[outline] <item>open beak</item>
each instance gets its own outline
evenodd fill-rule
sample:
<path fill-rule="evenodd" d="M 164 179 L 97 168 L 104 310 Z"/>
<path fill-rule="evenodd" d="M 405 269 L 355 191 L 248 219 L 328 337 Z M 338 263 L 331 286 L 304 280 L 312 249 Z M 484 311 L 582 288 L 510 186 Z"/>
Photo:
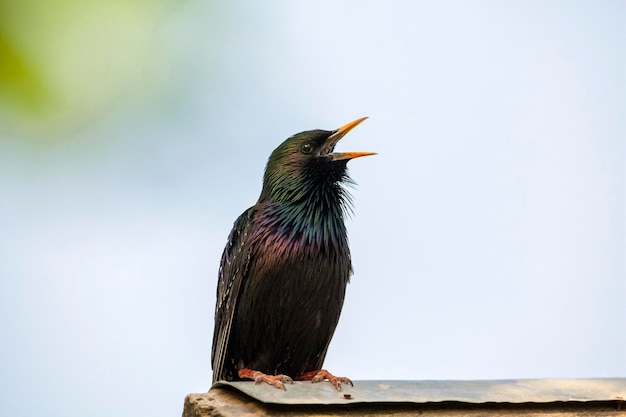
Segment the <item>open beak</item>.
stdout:
<path fill-rule="evenodd" d="M 330 135 L 323 146 L 329 151 L 332 151 L 339 140 L 344 137 L 347 133 L 363 121 L 367 119 L 367 117 L 363 117 L 346 124 L 336 130 Z M 333 161 L 354 159 L 355 158 L 372 155 L 376 155 L 376 153 L 370 152 L 335 152 L 327 154 Z"/>

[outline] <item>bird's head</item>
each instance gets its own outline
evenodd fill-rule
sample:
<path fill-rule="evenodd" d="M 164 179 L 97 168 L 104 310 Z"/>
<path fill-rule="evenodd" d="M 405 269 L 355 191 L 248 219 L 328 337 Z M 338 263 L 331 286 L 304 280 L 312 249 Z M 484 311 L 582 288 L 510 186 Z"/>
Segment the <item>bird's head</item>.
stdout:
<path fill-rule="evenodd" d="M 337 184 L 348 179 L 346 169 L 347 162 L 351 159 L 376 154 L 371 152 L 334 152 L 335 144 L 351 130 L 368 117 L 364 117 L 346 124 L 338 129 L 332 131 L 322 130 L 314 130 L 298 133 L 288 138 L 272 152 L 266 167 L 260 201 L 265 199 L 282 202 L 299 202 L 309 194 L 329 189 L 339 189 Z"/>

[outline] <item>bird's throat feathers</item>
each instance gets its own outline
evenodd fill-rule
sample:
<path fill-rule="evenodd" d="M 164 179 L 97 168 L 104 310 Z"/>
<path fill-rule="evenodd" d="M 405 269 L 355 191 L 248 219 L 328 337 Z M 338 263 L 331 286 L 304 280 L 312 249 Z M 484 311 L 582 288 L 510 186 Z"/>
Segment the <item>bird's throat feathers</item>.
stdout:
<path fill-rule="evenodd" d="M 347 175 L 344 163 L 340 177 L 319 175 L 309 176 L 305 175 L 282 179 L 279 183 L 269 184 L 264 184 L 264 190 L 257 205 L 261 229 L 264 229 L 285 242 L 297 243 L 311 248 L 329 249 L 347 246 L 346 228 L 344 222 L 344 217 L 352 213 L 352 200 L 351 196 L 341 183 L 352 184 L 351 179 Z"/>
<path fill-rule="evenodd" d="M 285 243 L 300 244 L 311 248 L 326 249 L 338 248 L 347 244 L 346 230 L 344 222 L 344 217 L 351 212 L 351 197 L 339 184 L 335 184 L 336 190 L 319 190 L 303 195 L 301 199 L 295 201 L 285 202 L 268 200 L 260 201 L 257 206 L 261 229 L 269 232 L 272 236 L 277 237 Z"/>

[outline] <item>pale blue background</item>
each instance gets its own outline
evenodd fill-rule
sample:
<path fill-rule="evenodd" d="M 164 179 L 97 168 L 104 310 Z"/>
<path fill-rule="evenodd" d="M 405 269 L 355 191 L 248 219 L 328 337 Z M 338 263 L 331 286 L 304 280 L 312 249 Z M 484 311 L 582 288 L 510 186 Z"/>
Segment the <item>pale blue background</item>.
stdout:
<path fill-rule="evenodd" d="M 348 223 L 355 272 L 325 365 L 334 373 L 356 379 L 460 379 L 626 377 L 625 149 L 626 127 L 626 3 L 622 1 L 266 2 L 232 2 L 221 8 L 196 0 L 171 7 L 147 33 L 156 44 L 146 56 L 125 56 L 143 65 L 109 100 L 100 113 L 60 132 L 67 139 L 44 146 L 18 125 L 0 130 L 0 416 L 179 416 L 186 393 L 207 391 L 211 382 L 210 355 L 217 270 L 223 245 L 235 218 L 257 200 L 266 157 L 284 139 L 295 132 L 316 128 L 332 129 L 361 116 L 371 117 L 343 139 L 339 151 L 375 151 L 380 154 L 349 163 L 354 181 L 355 216 Z M 147 80 L 157 87 L 136 89 Z"/>

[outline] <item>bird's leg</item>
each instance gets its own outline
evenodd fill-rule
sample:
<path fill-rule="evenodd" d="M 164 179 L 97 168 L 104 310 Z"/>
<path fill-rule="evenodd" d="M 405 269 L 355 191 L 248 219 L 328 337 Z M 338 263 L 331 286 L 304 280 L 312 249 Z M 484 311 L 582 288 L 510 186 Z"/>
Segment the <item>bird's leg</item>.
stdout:
<path fill-rule="evenodd" d="M 246 368 L 242 368 L 238 373 L 239 377 L 254 380 L 256 385 L 257 383 L 264 382 L 277 388 L 285 389 L 284 382 L 288 382 L 293 384 L 293 379 L 286 375 L 281 374 L 277 375 L 268 375 L 258 371 Z"/>
<path fill-rule="evenodd" d="M 296 379 L 298 381 L 309 381 L 309 380 L 313 383 L 321 382 L 322 381 L 327 380 L 339 390 L 341 390 L 341 383 L 349 384 L 352 386 L 354 386 L 352 382 L 349 378 L 345 377 L 337 377 L 332 374 L 324 369 L 308 372 L 298 375 Z"/>

